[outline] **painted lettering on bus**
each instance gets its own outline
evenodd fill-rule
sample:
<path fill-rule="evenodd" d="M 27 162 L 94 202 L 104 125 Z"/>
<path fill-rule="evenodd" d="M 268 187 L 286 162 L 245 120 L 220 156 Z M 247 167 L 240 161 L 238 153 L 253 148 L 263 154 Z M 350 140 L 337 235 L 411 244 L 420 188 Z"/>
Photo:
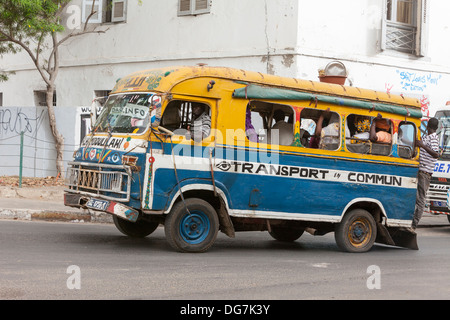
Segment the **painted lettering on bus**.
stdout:
<path fill-rule="evenodd" d="M 349 173 L 348 176 L 348 180 L 352 182 L 356 182 L 373 184 L 392 185 L 397 186 L 401 186 L 402 182 L 402 178 L 401 177 L 391 176 L 381 175 L 366 173 Z"/>
<path fill-rule="evenodd" d="M 85 145 L 94 146 L 105 146 L 109 148 L 120 148 L 121 145 L 124 140 L 124 138 L 113 138 L 109 139 L 106 137 L 93 137 L 95 138 L 88 139 L 85 141 L 83 141 L 82 146 L 87 146 Z"/>
<path fill-rule="evenodd" d="M 450 171 L 450 163 L 438 162 L 435 164 L 434 171 L 434 172 L 447 173 L 449 173 Z"/>
<path fill-rule="evenodd" d="M 222 161 L 215 166 L 222 171 L 229 171 L 238 173 L 263 175 L 310 179 L 337 182 L 361 183 L 366 184 L 403 187 L 403 178 L 398 176 L 370 173 L 336 170 L 329 170 L 318 168 L 301 167 L 293 166 L 272 164 L 231 161 Z"/>
<path fill-rule="evenodd" d="M 147 77 L 134 77 L 136 78 L 131 78 L 127 80 L 124 86 L 124 88 L 138 87 L 142 85 L 146 78 Z"/>

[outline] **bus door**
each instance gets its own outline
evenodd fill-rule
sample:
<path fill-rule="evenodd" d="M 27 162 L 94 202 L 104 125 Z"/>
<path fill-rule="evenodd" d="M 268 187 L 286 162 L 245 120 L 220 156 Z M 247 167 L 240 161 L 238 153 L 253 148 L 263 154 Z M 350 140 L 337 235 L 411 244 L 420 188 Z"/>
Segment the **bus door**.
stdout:
<path fill-rule="evenodd" d="M 214 130 L 216 101 L 201 98 L 197 99 L 190 97 L 175 96 L 166 103 L 159 122 L 154 124 L 153 131 L 158 137 L 157 141 L 153 140 L 149 147 L 147 155 L 145 184 L 146 182 L 148 197 L 143 197 L 144 203 L 143 207 L 158 210 L 166 209 L 171 202 L 171 198 L 182 191 L 182 187 L 191 184 L 213 184 L 212 179 L 213 173 L 211 164 L 214 160 L 215 155 Z"/>

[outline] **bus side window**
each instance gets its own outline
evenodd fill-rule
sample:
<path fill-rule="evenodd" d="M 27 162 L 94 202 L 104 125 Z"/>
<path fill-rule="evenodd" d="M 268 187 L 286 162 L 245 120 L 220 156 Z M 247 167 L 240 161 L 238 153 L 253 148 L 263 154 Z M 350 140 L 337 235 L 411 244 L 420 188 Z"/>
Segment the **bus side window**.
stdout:
<path fill-rule="evenodd" d="M 304 108 L 301 113 L 301 125 L 300 129 L 302 137 L 301 136 L 302 141 L 306 140 L 304 135 L 308 136 L 307 143 L 303 146 L 311 148 L 318 148 L 328 150 L 338 150 L 340 143 L 340 118 L 338 113 L 327 110 L 321 110 Z"/>
<path fill-rule="evenodd" d="M 292 107 L 286 105 L 282 105 L 258 101 L 250 101 L 247 106 L 246 115 L 246 121 L 245 126 L 247 138 L 250 141 L 281 145 L 292 145 L 294 138 L 294 121 L 295 115 Z"/>
<path fill-rule="evenodd" d="M 416 132 L 414 124 L 406 122 L 400 122 L 398 130 L 397 142 L 398 148 L 398 154 L 400 157 L 409 159 L 413 157 L 415 153 L 414 146 L 415 134 Z"/>
<path fill-rule="evenodd" d="M 370 131 L 371 117 L 353 114 L 347 115 L 347 126 L 350 132 L 350 138 L 346 138 L 346 146 L 348 151 L 356 153 L 367 154 L 370 152 L 369 131 Z"/>
<path fill-rule="evenodd" d="M 352 114 L 347 116 L 347 125 L 351 135 L 350 139 L 346 137 L 346 146 L 348 151 L 356 153 L 366 154 L 383 155 L 387 156 L 391 153 L 392 143 L 391 125 L 390 120 L 382 118 L 375 120 L 376 118 L 360 115 Z M 374 125 L 376 138 L 370 139 L 370 132 L 372 124 Z"/>
<path fill-rule="evenodd" d="M 210 116 L 211 112 L 210 107 L 206 104 L 197 102 L 178 100 L 172 100 L 166 107 L 162 116 L 160 125 L 165 128 L 179 135 L 184 135 L 187 131 L 188 127 L 193 127 L 192 106 L 197 105 L 203 106 L 206 115 Z"/>
<path fill-rule="evenodd" d="M 371 135 L 370 139 L 373 143 L 371 149 L 371 154 L 380 155 L 388 155 L 391 153 L 392 145 L 392 125 L 390 119 L 382 118 L 380 113 L 374 118 L 372 119 L 371 130 Z"/>

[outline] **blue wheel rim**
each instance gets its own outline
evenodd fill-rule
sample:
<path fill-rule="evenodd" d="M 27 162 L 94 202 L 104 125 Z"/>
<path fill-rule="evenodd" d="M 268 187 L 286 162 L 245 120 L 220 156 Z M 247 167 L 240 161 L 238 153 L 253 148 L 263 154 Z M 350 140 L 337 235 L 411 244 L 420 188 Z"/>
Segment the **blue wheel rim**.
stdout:
<path fill-rule="evenodd" d="M 210 222 L 208 216 L 204 212 L 195 210 L 197 211 L 192 211 L 183 216 L 180 223 L 180 234 L 182 238 L 186 243 L 191 244 L 198 244 L 205 240 L 209 233 L 210 229 Z"/>

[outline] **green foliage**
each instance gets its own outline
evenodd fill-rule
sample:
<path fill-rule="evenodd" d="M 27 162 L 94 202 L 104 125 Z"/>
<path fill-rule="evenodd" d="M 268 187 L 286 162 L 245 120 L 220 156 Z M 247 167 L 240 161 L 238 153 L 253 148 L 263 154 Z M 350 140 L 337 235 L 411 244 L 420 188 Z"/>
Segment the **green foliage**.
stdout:
<path fill-rule="evenodd" d="M 5 73 L 1 73 L 0 71 L 0 82 L 8 80 L 8 78 L 6 74 Z"/>
<path fill-rule="evenodd" d="M 20 41 L 27 45 L 32 41 L 37 41 L 53 33 L 63 31 L 64 27 L 60 23 L 60 10 L 68 4 L 71 0 L 0 0 L 0 54 L 10 52 L 15 53 L 18 49 L 17 45 L 14 41 Z"/>

